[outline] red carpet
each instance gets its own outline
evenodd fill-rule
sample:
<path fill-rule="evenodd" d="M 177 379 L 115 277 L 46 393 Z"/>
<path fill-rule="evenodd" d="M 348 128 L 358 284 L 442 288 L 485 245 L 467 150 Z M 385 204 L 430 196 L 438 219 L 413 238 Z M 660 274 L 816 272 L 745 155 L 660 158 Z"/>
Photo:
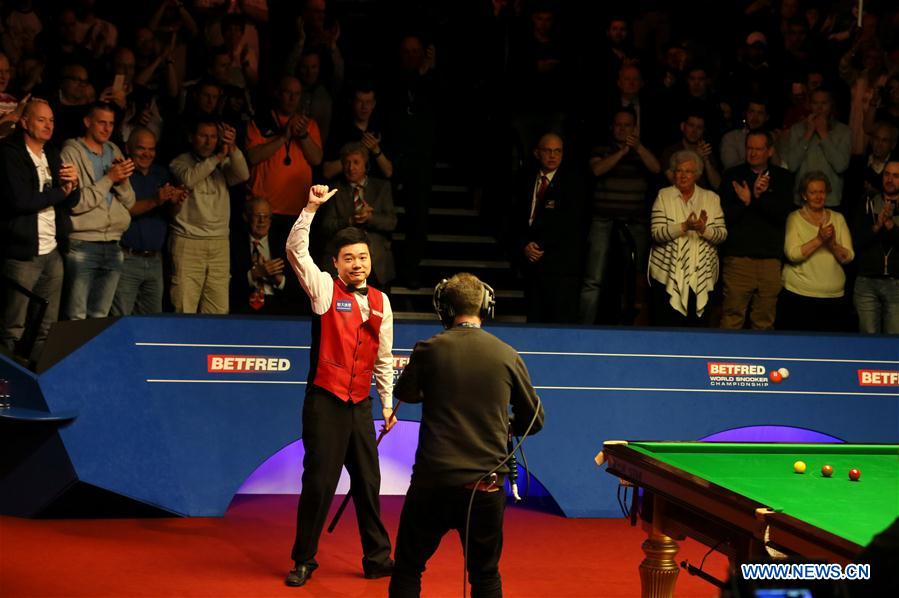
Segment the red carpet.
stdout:
<path fill-rule="evenodd" d="M 321 567 L 304 588 L 286 588 L 282 580 L 290 565 L 289 550 L 293 540 L 296 496 L 238 496 L 224 518 L 81 520 L 34 520 L 0 517 L 0 597 L 72 596 L 85 597 L 238 597 L 288 596 L 333 597 L 386 596 L 388 580 L 365 580 L 361 574 L 361 551 L 351 507 L 333 535 L 324 534 L 318 558 Z M 516 507 L 507 509 L 503 558 L 501 567 L 506 597 L 639 597 L 638 565 L 643 557 L 640 547 L 644 534 L 623 520 L 595 519 L 569 519 Z M 447 535 L 424 575 L 423 597 L 461 597 L 462 561 L 458 537 Z M 677 596 L 717 596 L 716 588 L 681 571 Z M 387 529 L 394 538 L 403 497 L 383 497 L 382 508 Z M 705 551 L 704 546 L 685 540 L 677 557 L 698 565 Z M 707 561 L 706 570 L 721 579 L 726 575 L 726 558 L 714 553 Z"/>

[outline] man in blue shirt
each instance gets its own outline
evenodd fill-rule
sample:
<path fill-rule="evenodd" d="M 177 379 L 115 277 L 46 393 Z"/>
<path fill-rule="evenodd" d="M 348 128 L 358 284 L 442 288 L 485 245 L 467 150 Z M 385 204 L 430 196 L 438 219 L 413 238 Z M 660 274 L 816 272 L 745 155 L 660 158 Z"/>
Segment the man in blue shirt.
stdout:
<path fill-rule="evenodd" d="M 131 223 L 120 240 L 124 261 L 110 314 L 115 316 L 158 313 L 162 312 L 163 284 L 163 272 L 162 253 L 168 227 L 167 208 L 182 201 L 186 196 L 186 190 L 171 184 L 171 174 L 166 166 L 155 164 L 157 138 L 148 128 L 138 127 L 128 137 L 127 150 L 135 168 L 130 180 L 136 199 L 135 204 L 129 210 L 132 217 Z"/>

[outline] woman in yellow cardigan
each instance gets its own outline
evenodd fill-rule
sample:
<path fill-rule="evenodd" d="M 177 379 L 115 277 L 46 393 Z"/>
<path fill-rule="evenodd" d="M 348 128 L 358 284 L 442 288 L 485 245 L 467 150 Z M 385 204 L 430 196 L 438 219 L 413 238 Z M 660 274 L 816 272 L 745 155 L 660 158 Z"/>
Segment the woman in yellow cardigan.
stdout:
<path fill-rule="evenodd" d="M 783 290 L 778 301 L 776 329 L 823 331 L 841 331 L 846 329 L 848 305 L 844 299 L 845 274 L 842 266 L 854 258 L 851 236 L 844 217 L 839 213 L 823 207 L 832 185 L 826 175 L 819 171 L 805 173 L 800 183 L 803 206 L 789 215 L 787 220 L 784 249 L 787 261 L 783 269 Z"/>

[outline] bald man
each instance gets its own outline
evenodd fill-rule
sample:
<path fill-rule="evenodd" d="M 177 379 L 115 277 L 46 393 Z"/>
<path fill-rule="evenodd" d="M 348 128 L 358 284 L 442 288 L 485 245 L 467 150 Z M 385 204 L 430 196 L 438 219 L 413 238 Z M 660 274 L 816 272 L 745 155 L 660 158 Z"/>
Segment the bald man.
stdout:
<path fill-rule="evenodd" d="M 4 197 L 0 220 L 4 233 L 0 238 L 0 253 L 3 275 L 26 289 L 46 299 L 48 303 L 31 348 L 16 346 L 24 335 L 29 297 L 4 285 L 2 320 L 0 324 L 0 342 L 9 351 L 21 350 L 25 358 L 37 362 L 51 325 L 57 320 L 63 280 L 63 260 L 58 247 L 66 243 L 71 227 L 69 209 L 79 202 L 78 177 L 75 167 L 62 164 L 59 149 L 49 143 L 54 131 L 53 112 L 47 101 L 34 99 L 25 106 L 17 131 L 0 143 L 0 197 Z"/>
<path fill-rule="evenodd" d="M 169 212 L 172 206 L 179 205 L 186 196 L 186 190 L 173 185 L 168 167 L 155 163 L 157 138 L 149 128 L 139 127 L 132 131 L 127 144 L 128 153 L 136 168 L 130 180 L 136 196 L 136 201 L 129 211 L 132 217 L 130 225 L 120 240 L 124 261 L 110 314 L 115 316 L 158 313 L 162 312 L 163 284 L 163 272 L 162 251 L 166 238 Z"/>

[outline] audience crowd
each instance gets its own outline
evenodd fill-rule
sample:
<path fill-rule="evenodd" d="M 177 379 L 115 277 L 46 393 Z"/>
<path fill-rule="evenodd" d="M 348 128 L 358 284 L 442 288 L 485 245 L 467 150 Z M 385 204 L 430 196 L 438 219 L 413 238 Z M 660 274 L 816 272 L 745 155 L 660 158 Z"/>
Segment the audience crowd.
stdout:
<path fill-rule="evenodd" d="M 524 287 L 528 322 L 649 324 L 899 334 L 899 152 L 899 9 L 891 2 L 838 0 L 767 0 L 605 3 L 528 0 L 469 0 L 452 4 L 407 0 L 157 0 L 138 6 L 103 0 L 3 0 L 0 4 L 0 244 L 3 290 L 0 342 L 11 352 L 21 341 L 39 295 L 46 304 L 29 344 L 36 358 L 53 321 L 163 312 L 308 315 L 308 301 L 286 264 L 284 243 L 313 183 L 324 182 L 340 190 L 316 221 L 311 245 L 325 267 L 328 238 L 349 225 L 365 229 L 371 241 L 373 285 L 420 287 L 427 240 L 435 163 L 449 164 L 474 195 L 482 226 L 501 241 Z M 402 251 L 393 256 L 393 233 L 404 233 Z"/>

